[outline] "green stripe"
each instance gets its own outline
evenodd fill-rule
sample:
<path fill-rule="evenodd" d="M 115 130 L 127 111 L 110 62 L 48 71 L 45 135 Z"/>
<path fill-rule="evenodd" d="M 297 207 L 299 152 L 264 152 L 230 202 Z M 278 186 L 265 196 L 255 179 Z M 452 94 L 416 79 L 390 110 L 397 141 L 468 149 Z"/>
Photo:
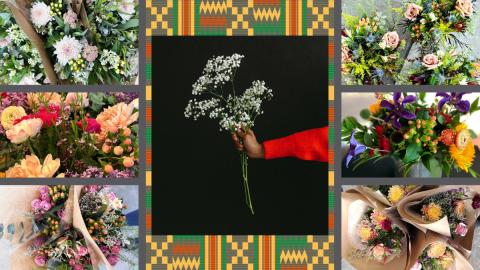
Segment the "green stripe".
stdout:
<path fill-rule="evenodd" d="M 147 80 L 151 82 L 152 76 L 152 65 L 151 63 L 147 63 L 146 66 L 146 76 Z"/>
<path fill-rule="evenodd" d="M 152 140 L 152 129 L 151 127 L 147 127 L 146 130 L 146 140 L 147 148 L 151 148 Z"/>
<path fill-rule="evenodd" d="M 146 202 L 146 207 L 147 209 L 151 209 L 152 207 L 152 195 L 150 190 L 147 190 L 146 193 L 146 198 L 145 196 Z"/>
<path fill-rule="evenodd" d="M 329 210 L 333 212 L 334 211 L 335 199 L 334 191 L 332 190 L 330 190 L 328 194 L 328 202 Z"/>
<path fill-rule="evenodd" d="M 329 63 L 328 68 L 328 74 L 329 80 L 331 83 L 334 79 L 334 65 L 333 63 Z"/>

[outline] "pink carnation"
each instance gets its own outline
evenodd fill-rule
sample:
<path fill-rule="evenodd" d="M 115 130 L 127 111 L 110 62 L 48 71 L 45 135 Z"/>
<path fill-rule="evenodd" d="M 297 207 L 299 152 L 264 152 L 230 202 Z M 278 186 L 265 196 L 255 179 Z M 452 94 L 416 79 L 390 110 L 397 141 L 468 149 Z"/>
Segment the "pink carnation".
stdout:
<path fill-rule="evenodd" d="M 82 56 L 89 62 L 94 62 L 98 56 L 98 48 L 95 46 L 86 45 L 83 50 Z"/>

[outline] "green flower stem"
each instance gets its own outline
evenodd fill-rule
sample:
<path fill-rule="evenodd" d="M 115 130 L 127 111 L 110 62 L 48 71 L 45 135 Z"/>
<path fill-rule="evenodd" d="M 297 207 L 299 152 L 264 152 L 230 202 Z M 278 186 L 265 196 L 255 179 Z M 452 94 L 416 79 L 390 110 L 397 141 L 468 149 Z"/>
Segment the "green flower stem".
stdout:
<path fill-rule="evenodd" d="M 247 206 L 249 207 L 252 214 L 253 216 L 254 214 L 253 203 L 252 203 L 248 181 L 248 157 L 246 153 L 241 151 L 240 156 L 242 171 L 242 176 L 244 183 L 245 198 Z"/>

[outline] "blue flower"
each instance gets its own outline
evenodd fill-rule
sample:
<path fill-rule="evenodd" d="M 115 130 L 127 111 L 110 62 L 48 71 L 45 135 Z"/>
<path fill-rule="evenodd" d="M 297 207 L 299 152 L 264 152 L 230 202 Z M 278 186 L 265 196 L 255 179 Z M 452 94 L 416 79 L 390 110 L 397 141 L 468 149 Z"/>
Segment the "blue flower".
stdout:
<path fill-rule="evenodd" d="M 393 126 L 398 129 L 401 129 L 402 126 L 400 122 L 400 119 L 412 120 L 416 118 L 415 114 L 405 109 L 405 104 L 414 102 L 416 100 L 416 96 L 410 95 L 406 96 L 400 103 L 401 92 L 395 92 L 393 98 L 394 103 L 393 104 L 386 100 L 382 100 L 381 107 L 387 109 L 391 113 L 386 117 L 385 121 L 392 122 Z"/>
<path fill-rule="evenodd" d="M 371 43 L 375 41 L 375 36 L 372 34 L 369 35 L 369 36 L 364 39 L 369 43 Z"/>
<path fill-rule="evenodd" d="M 383 78 L 384 76 L 384 71 L 381 69 L 377 69 L 374 71 L 376 75 L 380 78 Z"/>
<path fill-rule="evenodd" d="M 470 102 L 466 100 L 462 100 L 463 96 L 464 95 L 469 93 L 464 92 L 458 93 L 453 92 L 449 94 L 445 92 L 440 92 L 436 94 L 436 96 L 440 96 L 443 98 L 439 101 L 438 106 L 438 110 L 441 111 L 444 105 L 447 104 L 453 105 L 457 110 L 463 113 L 467 113 L 470 109 Z"/>
<path fill-rule="evenodd" d="M 353 158 L 354 157 L 362 153 L 366 150 L 366 146 L 359 143 L 358 142 L 354 137 L 354 136 L 356 132 L 352 132 L 350 140 L 350 147 L 346 157 L 346 166 L 348 169 L 349 164 Z"/>

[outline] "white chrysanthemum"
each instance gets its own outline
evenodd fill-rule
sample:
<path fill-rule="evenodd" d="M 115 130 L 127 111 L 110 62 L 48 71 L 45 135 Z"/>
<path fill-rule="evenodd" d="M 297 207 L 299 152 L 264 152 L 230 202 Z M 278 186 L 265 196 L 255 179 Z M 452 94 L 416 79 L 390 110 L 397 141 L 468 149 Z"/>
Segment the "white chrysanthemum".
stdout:
<path fill-rule="evenodd" d="M 57 55 L 58 61 L 62 66 L 64 66 L 71 60 L 78 58 L 82 50 L 82 46 L 80 42 L 74 38 L 69 36 L 65 36 L 65 37 L 54 45 L 55 49 L 55 50 L 54 54 Z"/>
<path fill-rule="evenodd" d="M 50 7 L 43 2 L 37 2 L 33 4 L 31 9 L 30 10 L 30 18 L 33 24 L 38 27 L 41 27 L 46 25 L 52 20 L 51 11 Z"/>

